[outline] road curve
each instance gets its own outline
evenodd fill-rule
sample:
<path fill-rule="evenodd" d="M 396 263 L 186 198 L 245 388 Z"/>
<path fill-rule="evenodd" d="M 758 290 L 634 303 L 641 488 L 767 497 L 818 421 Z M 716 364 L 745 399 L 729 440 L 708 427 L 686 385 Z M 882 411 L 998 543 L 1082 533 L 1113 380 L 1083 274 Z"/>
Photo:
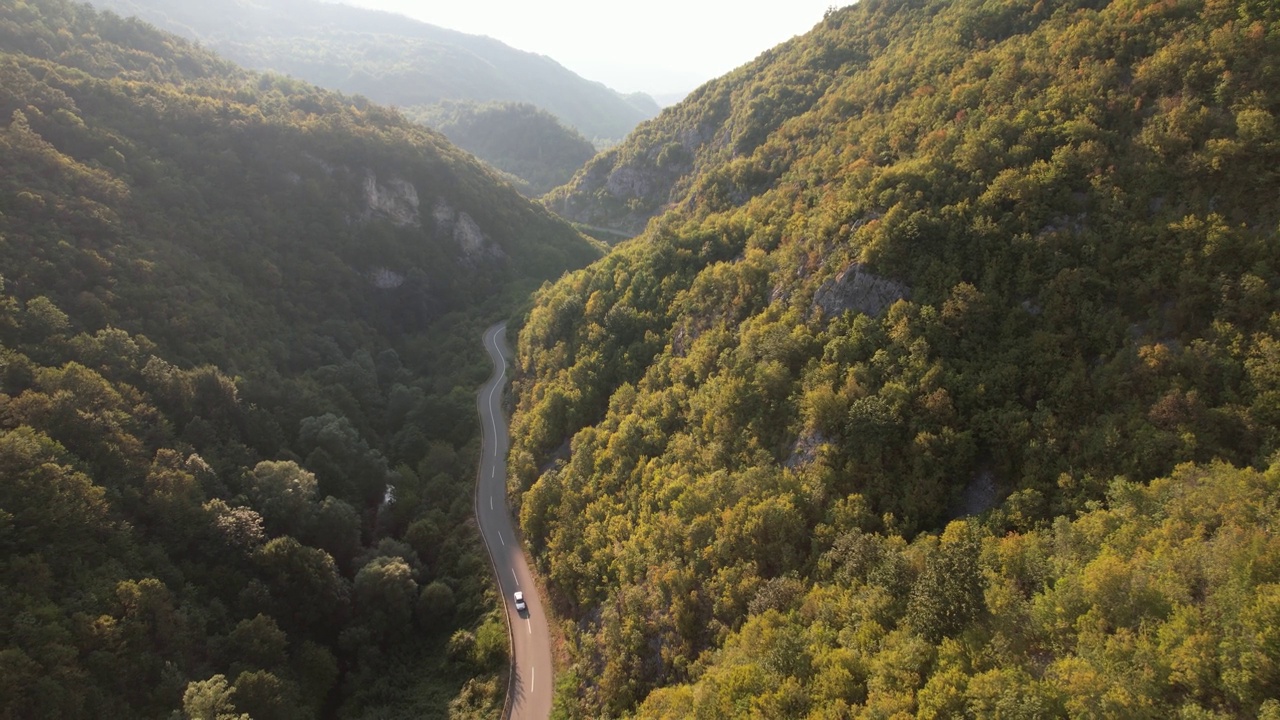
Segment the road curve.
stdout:
<path fill-rule="evenodd" d="M 540 596 L 523 549 L 518 542 L 506 500 L 506 458 L 509 440 L 506 420 L 502 410 L 503 389 L 505 385 L 507 364 L 511 354 L 505 340 L 505 322 L 489 328 L 483 335 L 483 342 L 494 366 L 493 374 L 478 392 L 477 405 L 482 427 L 483 439 L 475 502 L 476 516 L 482 538 L 488 550 L 503 599 L 512 639 L 511 681 L 508 687 L 511 720 L 546 720 L 550 716 L 554 686 L 550 633 Z M 529 611 L 522 614 L 516 611 L 512 597 L 516 590 L 524 592 Z"/>

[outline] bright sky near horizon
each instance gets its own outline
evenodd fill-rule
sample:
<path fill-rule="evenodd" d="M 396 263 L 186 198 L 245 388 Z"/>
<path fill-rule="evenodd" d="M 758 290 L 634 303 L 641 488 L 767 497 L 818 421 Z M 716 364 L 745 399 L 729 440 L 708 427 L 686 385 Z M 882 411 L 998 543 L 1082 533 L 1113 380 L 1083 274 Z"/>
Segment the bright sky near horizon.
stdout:
<path fill-rule="evenodd" d="M 444 28 L 491 37 L 519 49 L 546 55 L 585 78 L 601 82 L 621 92 L 642 91 L 657 95 L 688 91 L 747 62 L 769 48 L 808 30 L 818 23 L 829 6 L 849 4 L 847 0 L 642 0 L 623 4 L 597 0 L 455 0 L 451 2 L 430 2 L 422 0 L 335 0 L 347 4 L 395 12 Z"/>

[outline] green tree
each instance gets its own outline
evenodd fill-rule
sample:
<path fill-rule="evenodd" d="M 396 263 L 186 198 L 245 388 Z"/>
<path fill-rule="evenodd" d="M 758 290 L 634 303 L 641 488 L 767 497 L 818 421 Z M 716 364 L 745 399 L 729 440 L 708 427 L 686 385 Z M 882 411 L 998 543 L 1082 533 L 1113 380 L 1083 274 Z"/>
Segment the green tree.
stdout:
<path fill-rule="evenodd" d="M 380 644 L 388 646 L 407 635 L 406 630 L 412 626 L 413 612 L 419 591 L 411 569 L 403 559 L 396 557 L 378 557 L 367 564 L 356 574 L 354 586 L 354 596 L 356 616 L 361 623 L 368 627 Z"/>
<path fill-rule="evenodd" d="M 297 687 L 290 682 L 280 678 L 266 670 L 241 672 L 233 686 L 237 706 L 245 709 L 248 715 L 256 720 L 299 720 L 305 716 L 301 707 Z"/>
<path fill-rule="evenodd" d="M 342 618 L 348 609 L 350 592 L 347 583 L 339 574 L 332 557 L 320 549 L 304 546 L 292 537 L 275 538 L 253 552 L 253 559 L 271 593 L 274 612 L 272 614 L 287 631 L 317 630 L 322 627 L 331 627 Z"/>
<path fill-rule="evenodd" d="M 228 686 L 225 676 L 217 674 L 204 681 L 191 681 L 184 692 L 183 699 L 183 717 L 187 720 L 249 720 L 250 716 L 246 713 L 238 713 L 234 703 L 235 689 Z"/>
<path fill-rule="evenodd" d="M 974 620 L 983 610 L 985 582 L 979 560 L 981 549 L 981 535 L 979 530 L 965 521 L 956 521 L 948 525 L 935 552 L 927 557 L 924 569 L 912 587 L 906 610 L 906 624 L 931 642 L 956 635 Z"/>
<path fill-rule="evenodd" d="M 291 461 L 262 461 L 257 464 L 247 478 L 247 493 L 254 507 L 262 516 L 270 534 L 306 537 L 317 513 L 317 482 L 315 476 Z"/>
<path fill-rule="evenodd" d="M 280 630 L 273 618 L 260 614 L 253 618 L 240 621 L 227 637 L 224 653 L 229 662 L 232 673 L 238 676 L 241 672 L 257 670 L 276 671 L 285 665 L 287 660 L 288 639 L 284 632 Z"/>
<path fill-rule="evenodd" d="M 420 625 L 429 630 L 441 627 L 448 627 L 456 609 L 456 602 L 453 590 L 445 583 L 437 580 L 424 586 L 419 594 L 416 605 L 416 616 Z"/>

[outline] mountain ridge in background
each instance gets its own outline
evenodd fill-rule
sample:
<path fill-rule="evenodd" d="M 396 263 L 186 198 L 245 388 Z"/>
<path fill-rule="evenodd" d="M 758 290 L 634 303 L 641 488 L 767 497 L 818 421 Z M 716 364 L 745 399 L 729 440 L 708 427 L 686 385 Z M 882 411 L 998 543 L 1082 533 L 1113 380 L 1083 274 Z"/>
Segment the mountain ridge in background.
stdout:
<path fill-rule="evenodd" d="M 609 143 L 624 137 L 639 122 L 657 113 L 656 103 L 642 94 L 623 96 L 600 83 L 586 80 L 545 56 L 517 50 L 491 38 L 444 29 L 394 14 L 311 0 L 276 0 L 254 3 L 238 0 L 172 3 L 155 0 L 99 0 L 94 4 L 127 15 L 137 14 L 163 28 L 196 39 L 231 59 L 253 69 L 279 71 L 324 86 L 409 110 L 446 101 L 497 102 L 528 102 L 548 111 L 591 140 Z"/>

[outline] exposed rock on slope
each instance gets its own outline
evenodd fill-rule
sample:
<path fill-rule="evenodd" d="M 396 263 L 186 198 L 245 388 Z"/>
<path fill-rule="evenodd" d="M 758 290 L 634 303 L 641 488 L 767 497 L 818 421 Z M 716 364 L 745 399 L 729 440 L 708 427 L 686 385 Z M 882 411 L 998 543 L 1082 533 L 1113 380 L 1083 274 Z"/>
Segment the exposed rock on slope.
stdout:
<path fill-rule="evenodd" d="M 907 286 L 869 272 L 861 263 L 855 263 L 819 287 L 815 296 L 815 304 L 822 309 L 826 317 L 836 317 L 846 311 L 853 310 L 872 317 L 878 317 L 896 301 L 909 298 L 910 292 Z"/>
<path fill-rule="evenodd" d="M 416 188 L 409 182 L 399 178 L 390 178 L 381 183 L 373 171 L 367 171 L 364 186 L 365 200 L 370 214 L 384 217 L 399 227 L 420 226 L 419 199 Z"/>
<path fill-rule="evenodd" d="M 464 212 L 457 211 L 443 198 L 439 198 L 433 212 L 433 217 L 438 231 L 446 236 L 451 237 L 462 252 L 461 262 L 468 267 L 475 268 L 487 262 L 507 260 L 507 256 L 500 247 L 489 238 L 471 216 Z"/>

